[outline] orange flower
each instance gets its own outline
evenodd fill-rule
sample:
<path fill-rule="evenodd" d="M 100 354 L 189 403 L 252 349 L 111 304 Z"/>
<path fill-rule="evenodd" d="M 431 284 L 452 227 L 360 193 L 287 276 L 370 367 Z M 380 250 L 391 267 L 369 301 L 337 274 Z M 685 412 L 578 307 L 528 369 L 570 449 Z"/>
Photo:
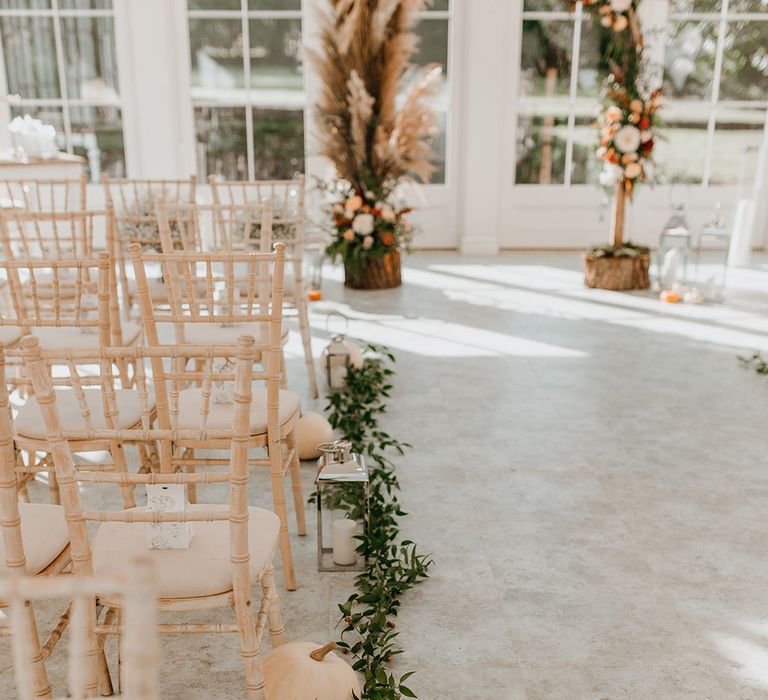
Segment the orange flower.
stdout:
<path fill-rule="evenodd" d="M 355 239 L 355 232 L 350 228 L 346 229 L 343 233 L 343 237 L 345 241 L 351 241 Z"/>
<path fill-rule="evenodd" d="M 380 239 L 381 243 L 385 246 L 393 246 L 395 241 L 393 232 L 385 231 L 380 234 Z"/>

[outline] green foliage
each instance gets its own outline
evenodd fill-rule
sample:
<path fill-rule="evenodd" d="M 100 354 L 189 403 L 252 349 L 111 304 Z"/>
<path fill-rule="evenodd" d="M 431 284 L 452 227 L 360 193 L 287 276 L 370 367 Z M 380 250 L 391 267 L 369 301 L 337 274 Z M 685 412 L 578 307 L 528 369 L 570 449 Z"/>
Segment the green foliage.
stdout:
<path fill-rule="evenodd" d="M 753 369 L 757 374 L 764 375 L 768 375 L 768 359 L 759 352 L 755 351 L 752 356 L 745 357 L 740 355 L 738 359 L 742 366 L 747 369 Z"/>
<path fill-rule="evenodd" d="M 587 250 L 587 255 L 596 258 L 636 258 L 641 257 L 650 253 L 650 249 L 646 246 L 641 245 L 630 242 L 627 242 L 620 245 L 611 245 L 609 244 L 596 246 Z"/>
<path fill-rule="evenodd" d="M 343 627 L 339 647 L 354 657 L 353 668 L 364 675 L 363 698 L 370 700 L 392 700 L 417 697 L 405 683 L 412 671 L 398 678 L 386 668 L 389 661 L 403 651 L 398 647 L 394 619 L 397 615 L 402 594 L 426 578 L 432 561 L 429 555 L 420 554 L 415 543 L 400 539 L 399 519 L 406 514 L 400 507 L 397 496 L 400 486 L 393 463 L 387 455 L 402 454 L 409 445 L 392 437 L 379 427 L 379 420 L 386 413 L 393 371 L 389 366 L 396 358 L 386 350 L 370 345 L 367 349 L 376 356 L 366 358 L 362 368 L 349 367 L 346 389 L 332 393 L 328 398 L 329 421 L 351 443 L 353 450 L 364 455 L 369 467 L 370 479 L 370 522 L 367 535 L 361 535 L 357 551 L 368 558 L 367 569 L 356 578 L 356 592 L 339 606 Z M 344 510 L 350 518 L 361 520 L 364 506 L 360 489 L 339 489 L 334 494 L 334 506 Z"/>

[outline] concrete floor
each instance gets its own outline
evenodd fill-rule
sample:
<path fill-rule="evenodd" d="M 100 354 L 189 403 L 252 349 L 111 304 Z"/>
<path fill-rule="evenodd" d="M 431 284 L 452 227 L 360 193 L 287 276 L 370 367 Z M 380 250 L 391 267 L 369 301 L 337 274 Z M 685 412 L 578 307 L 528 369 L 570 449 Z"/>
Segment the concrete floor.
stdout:
<path fill-rule="evenodd" d="M 765 544 L 768 479 L 766 464 L 767 381 L 738 367 L 736 353 L 768 348 L 768 259 L 762 257 L 754 269 L 733 271 L 725 304 L 696 307 L 663 305 L 650 295 L 583 290 L 576 253 L 516 253 L 484 260 L 437 253 L 410 256 L 402 290 L 368 293 L 345 291 L 334 270 L 313 319 L 320 349 L 326 336 L 325 313 L 336 308 L 353 317 L 349 335 L 386 344 L 398 355 L 396 385 L 386 428 L 415 447 L 400 461 L 406 534 L 435 556 L 432 578 L 404 598 L 399 628 L 406 653 L 397 660 L 397 671 L 417 670 L 409 685 L 425 700 L 603 700 L 768 698 L 768 561 Z M 219 636 L 163 640 L 164 697 L 193 700 L 244 697 L 236 638 Z M 351 574 L 318 574 L 315 569 L 315 543 L 312 531 L 306 539 L 293 538 L 301 590 L 281 595 L 289 637 L 323 641 L 333 638 L 337 604 L 350 592 Z M 0 642 L 0 698 L 13 698 L 8 646 Z M 303 396 L 308 396 L 294 337 L 289 370 Z M 268 503 L 268 484 L 260 473 L 251 484 L 254 503 Z M 62 678 L 61 654 L 50 663 L 55 680 Z M 304 480 L 308 494 L 314 470 L 307 464 Z"/>

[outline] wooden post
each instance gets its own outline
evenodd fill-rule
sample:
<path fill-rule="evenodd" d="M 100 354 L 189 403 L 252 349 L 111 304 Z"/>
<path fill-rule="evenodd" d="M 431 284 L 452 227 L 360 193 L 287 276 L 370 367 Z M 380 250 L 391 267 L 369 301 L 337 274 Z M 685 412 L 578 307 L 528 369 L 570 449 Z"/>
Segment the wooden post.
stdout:
<path fill-rule="evenodd" d="M 627 193 L 626 186 L 626 182 L 623 178 L 617 186 L 614 202 L 612 226 L 611 243 L 614 246 L 620 246 L 623 242 L 624 230 L 625 208 Z"/>

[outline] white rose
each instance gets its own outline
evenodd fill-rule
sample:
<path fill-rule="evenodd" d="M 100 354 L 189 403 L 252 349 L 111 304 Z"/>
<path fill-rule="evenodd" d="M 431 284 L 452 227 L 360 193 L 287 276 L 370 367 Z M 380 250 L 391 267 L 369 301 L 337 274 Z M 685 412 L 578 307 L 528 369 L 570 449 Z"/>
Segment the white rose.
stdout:
<path fill-rule="evenodd" d="M 639 148 L 640 142 L 640 132 L 635 126 L 629 125 L 625 125 L 614 135 L 614 143 L 617 149 L 623 153 L 634 152 Z"/>
<path fill-rule="evenodd" d="M 372 233 L 374 229 L 374 217 L 370 214 L 363 213 L 356 216 L 353 221 L 352 227 L 356 233 L 363 235 L 367 235 Z"/>
<path fill-rule="evenodd" d="M 621 169 L 616 166 L 607 163 L 599 175 L 599 181 L 601 186 L 606 187 L 612 187 L 617 184 L 621 176 Z"/>
<path fill-rule="evenodd" d="M 375 200 L 375 193 L 371 191 L 366 191 L 365 196 L 368 201 L 372 201 Z"/>
<path fill-rule="evenodd" d="M 636 162 L 632 162 L 627 165 L 625 169 L 625 176 L 630 179 L 634 179 L 641 176 L 643 171 L 642 166 Z"/>
<path fill-rule="evenodd" d="M 653 138 L 653 133 L 649 130 L 645 130 L 640 133 L 640 139 L 642 143 L 645 143 L 649 141 Z"/>
<path fill-rule="evenodd" d="M 374 242 L 374 240 L 372 236 L 369 235 L 364 237 L 362 244 L 363 249 L 369 249 L 373 246 Z"/>
<path fill-rule="evenodd" d="M 611 10 L 615 13 L 622 13 L 626 12 L 630 9 L 631 5 L 631 0 L 611 0 Z"/>
<path fill-rule="evenodd" d="M 381 208 L 381 216 L 384 221 L 389 222 L 393 222 L 396 217 L 395 213 L 392 207 L 386 205 Z"/>

